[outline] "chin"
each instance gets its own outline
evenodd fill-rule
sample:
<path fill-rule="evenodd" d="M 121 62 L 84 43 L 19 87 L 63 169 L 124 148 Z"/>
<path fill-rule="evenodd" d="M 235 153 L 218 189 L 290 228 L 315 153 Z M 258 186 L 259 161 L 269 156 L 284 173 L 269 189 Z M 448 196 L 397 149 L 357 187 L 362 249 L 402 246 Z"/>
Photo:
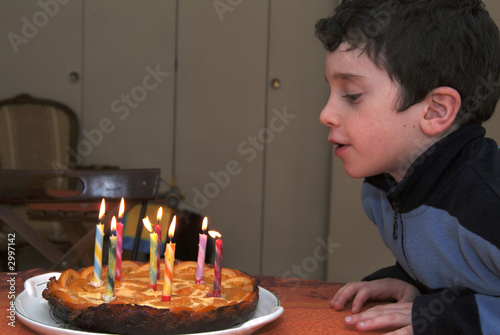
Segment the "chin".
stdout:
<path fill-rule="evenodd" d="M 352 170 L 345 167 L 344 168 L 345 172 L 352 178 L 358 179 L 367 177 L 366 176 L 366 174 L 364 174 L 359 171 Z"/>

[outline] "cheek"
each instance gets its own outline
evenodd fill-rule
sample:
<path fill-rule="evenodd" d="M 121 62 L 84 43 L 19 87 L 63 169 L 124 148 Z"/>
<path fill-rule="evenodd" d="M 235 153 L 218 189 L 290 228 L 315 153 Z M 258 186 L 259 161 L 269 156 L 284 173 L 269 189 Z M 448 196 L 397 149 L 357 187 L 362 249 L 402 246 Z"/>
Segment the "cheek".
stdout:
<path fill-rule="evenodd" d="M 389 147 L 397 143 L 393 143 L 396 139 L 392 136 L 391 127 L 385 126 L 380 120 L 359 118 L 358 120 L 351 120 L 349 130 L 350 136 L 354 144 L 359 146 L 359 149 L 369 154 L 373 152 L 380 151 L 380 147 Z"/>

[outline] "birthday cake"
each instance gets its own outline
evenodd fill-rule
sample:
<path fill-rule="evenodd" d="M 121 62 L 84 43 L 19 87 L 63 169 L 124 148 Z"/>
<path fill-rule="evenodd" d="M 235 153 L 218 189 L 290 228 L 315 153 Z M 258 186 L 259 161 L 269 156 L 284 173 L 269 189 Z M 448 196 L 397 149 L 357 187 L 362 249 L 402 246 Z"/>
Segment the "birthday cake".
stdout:
<path fill-rule="evenodd" d="M 257 306 L 259 296 L 257 280 L 239 270 L 223 268 L 221 279 L 221 297 L 213 297 L 214 268 L 205 264 L 204 273 L 204 284 L 195 284 L 197 262 L 182 262 L 174 264 L 171 301 L 162 301 L 163 273 L 157 283 L 156 290 L 149 289 L 149 263 L 143 264 L 126 260 L 122 264 L 122 280 L 115 282 L 113 301 L 107 302 L 103 300 L 107 278 L 101 274 L 103 285 L 96 287 L 90 283 L 94 273 L 92 266 L 78 271 L 70 269 L 63 272 L 58 279 L 52 277 L 42 295 L 48 301 L 53 315 L 62 321 L 87 331 L 123 334 L 180 334 L 212 331 L 225 329 L 246 321 L 251 317 Z M 106 266 L 101 273 L 106 274 Z"/>

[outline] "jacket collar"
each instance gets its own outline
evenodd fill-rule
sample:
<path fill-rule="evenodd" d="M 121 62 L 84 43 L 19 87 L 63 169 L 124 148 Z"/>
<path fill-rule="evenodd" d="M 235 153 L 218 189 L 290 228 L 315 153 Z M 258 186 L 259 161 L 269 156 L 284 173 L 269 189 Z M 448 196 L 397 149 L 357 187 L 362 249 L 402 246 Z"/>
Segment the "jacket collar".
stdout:
<path fill-rule="evenodd" d="M 467 144 L 476 139 L 484 137 L 486 132 L 480 123 L 476 123 L 464 126 L 451 133 L 427 149 L 411 164 L 402 180 L 398 184 L 388 173 L 366 178 L 365 181 L 386 193 L 391 203 L 397 202 L 400 212 L 407 212 L 423 204 L 425 200 L 435 191 L 438 183 L 445 175 L 450 173 L 450 168 L 455 164 L 461 162 L 460 155 L 461 151 Z"/>

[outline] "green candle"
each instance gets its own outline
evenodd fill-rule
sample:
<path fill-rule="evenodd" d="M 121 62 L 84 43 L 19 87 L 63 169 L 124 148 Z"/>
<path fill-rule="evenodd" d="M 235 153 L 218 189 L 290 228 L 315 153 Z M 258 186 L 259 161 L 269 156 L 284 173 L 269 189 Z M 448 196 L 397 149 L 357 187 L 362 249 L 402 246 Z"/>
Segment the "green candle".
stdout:
<path fill-rule="evenodd" d="M 108 259 L 108 266 L 107 281 L 103 298 L 106 301 L 112 301 L 114 298 L 115 274 L 116 268 L 116 256 L 117 236 L 110 236 L 109 241 L 110 239 L 110 245 Z M 116 231 L 116 219 L 117 218 L 113 217 L 111 226 L 112 234 Z"/>

